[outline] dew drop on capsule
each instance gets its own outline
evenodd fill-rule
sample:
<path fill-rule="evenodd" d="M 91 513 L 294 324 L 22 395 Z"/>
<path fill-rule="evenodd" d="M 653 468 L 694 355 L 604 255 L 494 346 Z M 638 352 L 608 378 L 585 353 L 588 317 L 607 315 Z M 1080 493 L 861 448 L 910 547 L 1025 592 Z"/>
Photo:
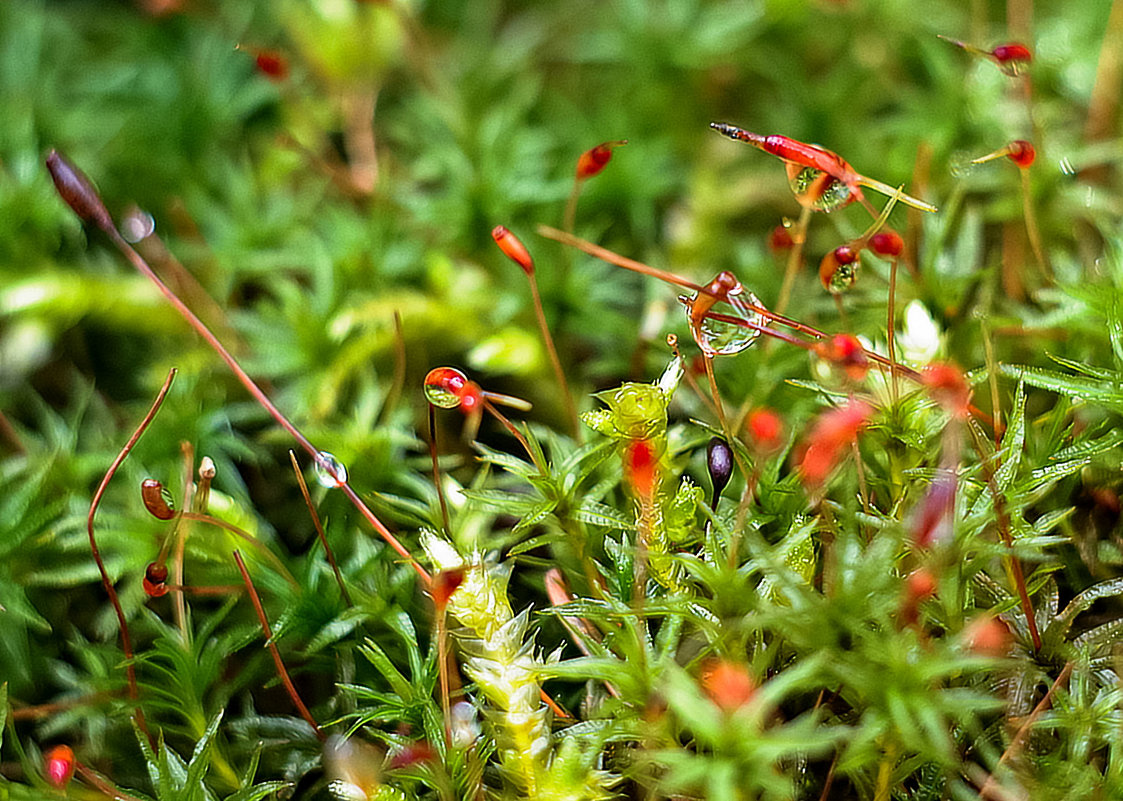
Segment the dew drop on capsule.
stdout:
<path fill-rule="evenodd" d="M 463 390 L 468 382 L 466 376 L 459 370 L 449 367 L 437 367 L 428 372 L 424 381 L 424 392 L 427 400 L 434 406 L 447 409 L 454 408 L 460 405 L 463 399 Z"/>
<path fill-rule="evenodd" d="M 330 489 L 336 488 L 348 480 L 346 466 L 329 452 L 321 451 L 316 462 L 315 469 L 316 479 L 321 486 Z"/>

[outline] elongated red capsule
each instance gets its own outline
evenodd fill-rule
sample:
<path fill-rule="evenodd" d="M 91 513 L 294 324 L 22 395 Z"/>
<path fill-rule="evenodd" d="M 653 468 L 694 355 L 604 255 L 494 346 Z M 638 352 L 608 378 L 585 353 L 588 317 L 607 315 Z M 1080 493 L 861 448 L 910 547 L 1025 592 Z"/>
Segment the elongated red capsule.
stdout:
<path fill-rule="evenodd" d="M 612 149 L 627 143 L 627 139 L 609 142 L 604 142 L 582 153 L 577 162 L 576 173 L 577 180 L 584 180 L 594 176 L 604 169 L 612 157 Z"/>
<path fill-rule="evenodd" d="M 807 438 L 808 443 L 800 460 L 800 469 L 805 486 L 814 487 L 822 485 L 848 448 L 856 441 L 858 434 L 867 424 L 874 411 L 872 406 L 862 400 L 852 400 L 847 405 L 829 410 L 819 417 Z"/>
<path fill-rule="evenodd" d="M 288 77 L 289 67 L 287 58 L 280 51 L 270 50 L 261 50 L 255 54 L 255 65 L 258 71 L 273 81 L 278 82 L 284 81 Z"/>
<path fill-rule="evenodd" d="M 498 225 L 492 231 L 492 236 L 502 252 L 509 258 L 517 264 L 529 275 L 533 274 L 535 269 L 534 262 L 528 251 L 521 241 L 504 226 Z"/>
<path fill-rule="evenodd" d="M 65 788 L 72 779 L 75 769 L 75 757 L 71 748 L 66 745 L 57 745 L 48 750 L 45 755 L 45 771 L 47 782 L 57 789 Z"/>
<path fill-rule="evenodd" d="M 82 220 L 92 223 L 108 233 L 113 232 L 115 228 L 112 218 L 92 183 L 84 173 L 66 159 L 53 148 L 46 157 L 46 165 L 59 195 Z"/>
<path fill-rule="evenodd" d="M 1020 43 L 1015 42 L 997 46 L 989 53 L 1002 68 L 1014 62 L 1019 62 L 1023 64 L 1027 64 L 1032 62 L 1032 54 L 1028 47 Z"/>
<path fill-rule="evenodd" d="M 155 479 L 149 478 L 142 481 L 141 489 L 142 493 L 142 500 L 146 509 L 156 518 L 162 520 L 171 520 L 175 515 L 175 511 L 172 506 L 161 482 Z"/>
<path fill-rule="evenodd" d="M 837 334 L 827 341 L 818 343 L 815 348 L 815 353 L 843 370 L 852 381 L 862 381 L 866 376 L 870 366 L 870 361 L 861 343 L 855 336 L 848 334 Z"/>
<path fill-rule="evenodd" d="M 649 440 L 642 439 L 636 441 L 627 447 L 625 455 L 625 469 L 627 479 L 633 490 L 639 498 L 651 499 L 655 489 L 657 462 L 653 446 Z"/>

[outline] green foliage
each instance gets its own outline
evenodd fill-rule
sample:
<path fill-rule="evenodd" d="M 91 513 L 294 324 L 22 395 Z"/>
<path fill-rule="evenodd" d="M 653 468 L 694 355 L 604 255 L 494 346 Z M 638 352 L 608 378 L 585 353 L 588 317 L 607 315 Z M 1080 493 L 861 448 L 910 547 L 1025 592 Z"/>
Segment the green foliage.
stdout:
<path fill-rule="evenodd" d="M 71 3 L 13 0 L 0 5 L 0 706 L 0 800 L 110 795 L 140 799 L 732 799 L 1114 798 L 1121 794 L 1123 307 L 1117 9 L 1089 0 L 1062 5 L 898 0 L 705 0 L 440 3 L 427 0 Z M 823 291 L 813 265 L 869 225 L 861 204 L 811 216 L 801 261 L 766 244 L 778 224 L 798 234 L 800 211 L 776 157 L 713 136 L 710 119 L 824 145 L 862 173 L 932 201 L 939 213 L 892 211 L 907 250 L 896 268 L 866 249 L 856 286 L 838 299 Z M 435 582 L 387 546 L 342 492 L 310 480 L 309 506 L 290 470 L 290 440 L 164 299 L 61 201 L 42 162 L 55 147 L 89 174 L 121 228 L 150 212 L 155 229 L 135 246 L 307 435 L 346 464 L 350 483 Z M 745 352 L 700 362 L 683 302 L 727 268 L 769 309 L 787 309 Z M 531 289 L 487 235 L 505 224 L 531 249 L 543 306 L 585 427 L 575 438 L 539 329 Z M 113 475 L 92 529 L 128 629 L 131 662 L 86 532 L 92 496 L 171 366 L 180 373 L 160 412 Z M 429 428 L 421 378 L 442 363 L 462 366 L 513 423 L 482 409 L 436 410 Z M 539 224 L 559 227 L 651 266 L 641 276 L 535 233 Z M 1009 77 L 989 57 L 935 38 L 938 33 L 988 49 L 1022 39 L 1034 53 L 1026 75 Z M 53 788 L 44 755 L 63 742 L 77 753 L 76 789 Z M 164 483 L 182 516 L 158 521 L 136 491 L 149 476 Z M 732 481 L 714 495 L 706 442 L 718 435 L 733 449 Z M 576 159 L 595 144 L 625 139 L 602 172 L 574 184 Z M 970 163 L 1014 139 L 1032 140 L 1038 157 L 1025 174 L 1007 159 Z M 900 369 L 841 358 L 831 334 L 861 335 L 865 355 L 894 353 Z M 269 640 L 230 552 L 238 549 L 261 600 Z M 829 413 L 861 400 L 870 412 L 848 429 Z M 770 436 L 747 415 L 774 409 L 782 429 Z"/>

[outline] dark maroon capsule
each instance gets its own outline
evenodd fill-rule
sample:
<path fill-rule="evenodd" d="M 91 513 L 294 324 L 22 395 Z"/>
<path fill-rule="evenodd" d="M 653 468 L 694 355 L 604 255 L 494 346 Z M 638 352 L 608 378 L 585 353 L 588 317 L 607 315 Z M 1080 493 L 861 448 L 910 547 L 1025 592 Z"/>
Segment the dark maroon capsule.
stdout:
<path fill-rule="evenodd" d="M 712 437 L 707 446 L 707 465 L 713 486 L 712 505 L 716 506 L 717 499 L 731 478 L 733 470 L 733 454 L 732 450 L 726 441 L 719 437 Z"/>
<path fill-rule="evenodd" d="M 115 231 L 113 220 L 92 183 L 84 174 L 56 151 L 52 149 L 46 159 L 46 165 L 58 192 L 61 197 L 82 220 L 93 223 L 108 233 Z"/>
<path fill-rule="evenodd" d="M 175 515 L 175 510 L 171 503 L 170 496 L 165 490 L 161 482 L 155 479 L 149 478 L 142 481 L 142 500 L 147 510 L 156 518 L 162 520 L 171 520 Z"/>

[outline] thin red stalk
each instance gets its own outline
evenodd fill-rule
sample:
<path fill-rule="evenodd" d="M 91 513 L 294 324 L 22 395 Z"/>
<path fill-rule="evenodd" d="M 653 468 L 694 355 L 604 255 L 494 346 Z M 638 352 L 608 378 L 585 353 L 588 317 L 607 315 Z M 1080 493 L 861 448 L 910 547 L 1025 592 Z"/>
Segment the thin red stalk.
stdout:
<path fill-rule="evenodd" d="M 140 801 L 136 797 L 117 789 L 99 774 L 79 761 L 75 760 L 75 772 L 102 794 L 118 801 Z"/>
<path fill-rule="evenodd" d="M 611 264 L 640 273 L 695 292 L 709 295 L 724 302 L 725 298 L 712 292 L 708 288 L 676 274 L 656 268 L 621 255 L 588 241 L 545 225 L 539 225 L 537 229 L 539 234 L 545 237 L 573 247 Z M 778 313 L 740 299 L 742 304 L 750 311 L 765 317 L 770 320 L 813 337 L 822 338 L 827 335 L 817 329 Z"/>
<path fill-rule="evenodd" d="M 138 271 L 150 279 L 166 298 L 227 365 L 250 394 L 299 445 L 319 464 L 320 452 L 273 403 L 216 337 L 202 322 L 159 278 L 139 254 L 114 229 L 109 234 L 112 241 Z M 409 552 L 373 513 L 346 482 L 336 477 L 338 485 L 364 518 L 370 523 L 390 547 L 411 564 L 426 583 L 430 582 L 430 576 Z"/>
<path fill-rule="evenodd" d="M 530 457 L 539 472 L 544 475 L 548 472 L 525 437 L 509 419 L 504 415 L 484 396 L 482 400 L 483 407 L 495 417 L 520 444 Z"/>
<path fill-rule="evenodd" d="M 345 603 L 350 607 L 354 604 L 347 590 L 332 549 L 328 542 L 319 516 L 313 504 L 300 466 L 294 453 L 290 450 L 289 455 L 304 500 L 318 537 L 325 551 L 326 557 L 331 567 Z"/>
<path fill-rule="evenodd" d="M 1008 557 L 1009 561 L 1010 571 L 1035 651 L 1039 651 L 1042 646 L 1042 641 L 1038 630 L 1033 607 L 1027 591 L 1024 574 L 1020 561 L 1013 554 L 1014 541 L 1011 533 L 1009 516 L 1006 510 L 1006 501 L 995 480 L 989 457 L 982 445 L 983 437 L 969 419 L 968 427 L 979 458 L 984 480 L 992 497 L 999 534 L 1010 553 Z"/>
<path fill-rule="evenodd" d="M 90 546 L 106 592 L 110 599 L 119 623 L 123 650 L 125 655 L 129 697 L 135 702 L 139 696 L 135 673 L 134 656 L 129 628 L 116 592 L 103 561 L 94 532 L 94 520 L 97 509 L 110 481 L 120 466 L 154 418 L 167 395 L 177 371 L 174 367 L 169 373 L 149 410 L 110 466 L 93 496 L 87 517 L 87 529 Z M 155 742 L 147 727 L 143 711 L 138 705 L 133 713 L 138 725 L 150 742 Z"/>
<path fill-rule="evenodd" d="M 552 336 L 547 323 L 535 273 L 532 271 L 527 273 L 532 295 L 535 312 L 537 320 L 555 376 L 562 393 L 563 404 L 573 432 L 575 439 L 579 444 L 583 442 L 582 427 L 578 418 L 575 404 Z"/>
<path fill-rule="evenodd" d="M 898 367 L 895 356 L 895 300 L 898 264 L 898 257 L 892 257 L 890 265 L 890 273 L 887 306 L 887 346 L 890 375 L 890 388 L 892 402 L 896 404 L 898 397 L 897 375 Z"/>
<path fill-rule="evenodd" d="M 429 403 L 428 408 L 428 419 L 429 449 L 432 467 L 434 484 L 438 497 L 445 533 L 451 536 L 451 530 L 450 517 L 441 479 L 438 455 L 438 448 L 436 436 L 435 407 Z"/>
<path fill-rule="evenodd" d="M 180 516 L 185 520 L 206 523 L 226 530 L 243 540 L 260 551 L 265 558 L 271 562 L 281 576 L 293 587 L 299 587 L 299 584 L 281 560 L 261 542 L 244 530 L 229 522 L 206 514 L 191 512 L 185 512 Z"/>
<path fill-rule="evenodd" d="M 450 685 L 447 638 L 447 604 L 439 604 L 436 613 L 437 653 L 442 712 L 446 745 L 451 747 L 451 714 Z"/>
<path fill-rule="evenodd" d="M 278 674 L 289 696 L 303 719 L 311 726 L 318 738 L 322 740 L 325 736 L 304 703 L 292 682 L 273 639 L 273 635 L 259 596 L 254 585 L 239 551 L 235 550 L 233 555 L 243 579 L 244 584 L 252 602 L 266 638 L 266 646 L 270 651 Z"/>
<path fill-rule="evenodd" d="M 1018 755 L 1024 746 L 1026 738 L 1030 730 L 1040 717 L 1050 706 L 1055 693 L 1068 679 L 1075 665 L 1072 661 L 1068 661 L 1057 678 L 1050 687 L 1042 699 L 1025 719 L 1008 746 L 1001 756 L 995 768 L 995 772 L 1004 764 Z M 995 781 L 993 771 L 980 789 L 980 795 L 985 796 Z"/>

